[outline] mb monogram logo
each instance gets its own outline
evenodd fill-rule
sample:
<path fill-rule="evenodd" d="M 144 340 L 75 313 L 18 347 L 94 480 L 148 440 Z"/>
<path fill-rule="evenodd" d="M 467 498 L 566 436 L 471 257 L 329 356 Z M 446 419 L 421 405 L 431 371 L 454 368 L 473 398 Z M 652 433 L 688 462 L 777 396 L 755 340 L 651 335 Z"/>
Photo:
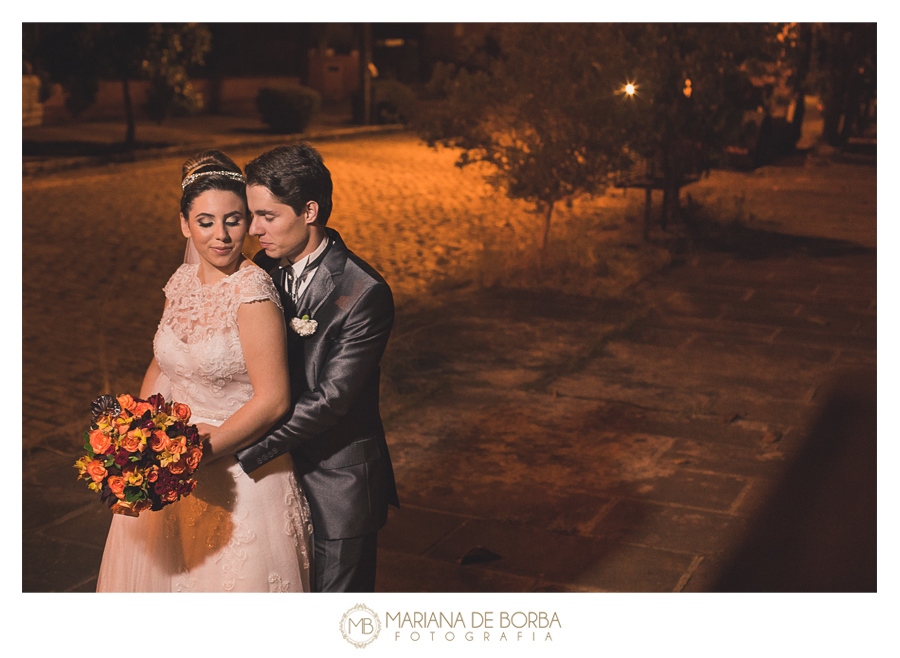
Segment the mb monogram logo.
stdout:
<path fill-rule="evenodd" d="M 381 630 L 381 621 L 376 613 L 363 604 L 357 604 L 343 615 L 340 624 L 341 633 L 346 640 L 358 648 L 363 648 L 375 640 Z"/>

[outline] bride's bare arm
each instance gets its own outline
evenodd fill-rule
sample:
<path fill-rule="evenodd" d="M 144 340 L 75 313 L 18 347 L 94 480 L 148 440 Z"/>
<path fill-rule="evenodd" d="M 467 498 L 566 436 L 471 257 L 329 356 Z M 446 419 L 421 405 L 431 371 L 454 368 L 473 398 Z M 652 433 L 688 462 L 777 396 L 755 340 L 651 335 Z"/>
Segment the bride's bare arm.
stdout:
<path fill-rule="evenodd" d="M 142 383 L 140 391 L 139 398 L 145 400 L 159 391 L 156 390 L 159 377 L 162 373 L 157 361 L 154 357 L 147 370 Z"/>
<path fill-rule="evenodd" d="M 155 390 L 158 388 L 158 382 L 162 372 L 155 357 L 151 361 L 151 362 L 144 376 L 138 398 L 145 400 L 157 393 L 164 393 L 164 391 Z M 168 301 L 165 302 L 167 306 Z"/>
<path fill-rule="evenodd" d="M 205 460 L 209 460 L 233 453 L 257 440 L 280 418 L 288 411 L 290 400 L 290 386 L 287 359 L 285 324 L 281 310 L 271 300 L 241 304 L 237 314 L 242 349 L 249 377 L 254 390 L 253 397 L 219 427 L 205 426 L 201 429 L 209 431 L 208 450 Z"/>

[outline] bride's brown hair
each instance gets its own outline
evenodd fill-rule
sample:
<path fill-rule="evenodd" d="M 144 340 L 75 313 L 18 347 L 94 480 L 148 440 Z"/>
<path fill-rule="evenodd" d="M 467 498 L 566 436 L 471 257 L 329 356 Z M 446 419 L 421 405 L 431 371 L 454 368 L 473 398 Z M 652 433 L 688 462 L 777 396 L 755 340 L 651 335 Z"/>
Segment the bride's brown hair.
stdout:
<path fill-rule="evenodd" d="M 180 206 L 182 215 L 188 217 L 193 201 L 202 193 L 209 190 L 229 191 L 235 193 L 247 206 L 246 187 L 245 180 L 240 168 L 230 158 L 220 151 L 212 149 L 204 151 L 189 159 L 182 166 L 182 181 L 183 193 Z"/>

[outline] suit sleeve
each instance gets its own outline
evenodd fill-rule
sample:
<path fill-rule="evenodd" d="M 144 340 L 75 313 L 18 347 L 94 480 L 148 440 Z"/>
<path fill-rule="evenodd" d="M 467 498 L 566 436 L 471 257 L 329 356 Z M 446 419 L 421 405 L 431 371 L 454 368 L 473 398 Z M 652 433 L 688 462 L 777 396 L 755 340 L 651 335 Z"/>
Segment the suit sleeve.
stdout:
<path fill-rule="evenodd" d="M 318 378 L 318 384 L 314 390 L 303 393 L 294 404 L 290 413 L 257 443 L 237 453 L 237 457 L 243 468 L 248 473 L 274 458 L 331 429 L 349 412 L 378 367 L 388 341 L 394 318 L 394 305 L 389 285 L 378 283 L 362 293 L 351 309 L 339 333 L 335 338 Z"/>

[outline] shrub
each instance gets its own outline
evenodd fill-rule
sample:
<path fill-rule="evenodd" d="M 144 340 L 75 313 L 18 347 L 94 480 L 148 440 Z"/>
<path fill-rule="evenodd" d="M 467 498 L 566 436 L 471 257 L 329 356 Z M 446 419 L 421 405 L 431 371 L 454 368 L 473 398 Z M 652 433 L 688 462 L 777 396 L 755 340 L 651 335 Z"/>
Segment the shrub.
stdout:
<path fill-rule="evenodd" d="M 271 127 L 273 131 L 281 133 L 299 133 L 304 131 L 321 106 L 321 96 L 317 91 L 301 85 L 282 86 L 261 88 L 257 95 L 256 102 L 263 121 Z"/>
<path fill-rule="evenodd" d="M 375 122 L 380 124 L 401 123 L 406 123 L 412 120 L 414 114 L 417 97 L 411 87 L 395 80 L 387 79 L 373 81 L 373 103 L 375 114 Z"/>
<path fill-rule="evenodd" d="M 392 79 L 372 80 L 372 122 L 378 124 L 409 123 L 414 119 L 418 100 L 416 92 L 408 85 Z M 359 124 L 364 123 L 363 116 L 364 112 L 363 93 L 361 89 L 357 89 L 352 95 L 353 113 L 353 122 Z"/>

